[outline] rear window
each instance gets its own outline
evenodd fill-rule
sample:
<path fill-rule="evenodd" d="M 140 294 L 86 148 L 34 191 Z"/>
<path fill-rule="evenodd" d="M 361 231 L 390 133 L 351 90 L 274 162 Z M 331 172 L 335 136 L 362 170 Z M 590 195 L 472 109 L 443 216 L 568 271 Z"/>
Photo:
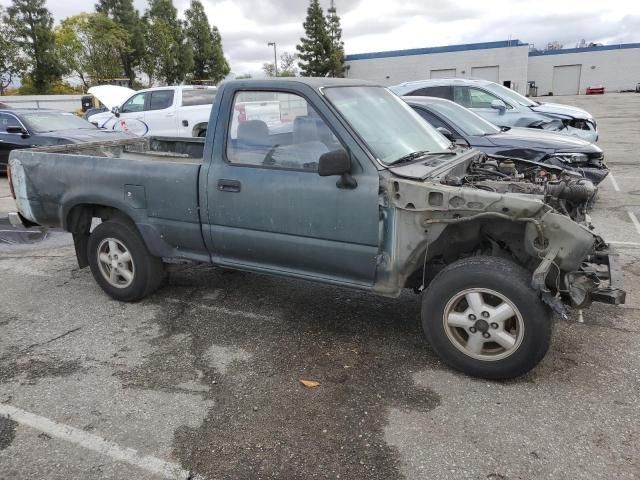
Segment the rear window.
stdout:
<path fill-rule="evenodd" d="M 194 89 L 190 90 L 183 90 L 182 95 L 182 106 L 210 105 L 213 103 L 216 93 L 216 89 Z"/>

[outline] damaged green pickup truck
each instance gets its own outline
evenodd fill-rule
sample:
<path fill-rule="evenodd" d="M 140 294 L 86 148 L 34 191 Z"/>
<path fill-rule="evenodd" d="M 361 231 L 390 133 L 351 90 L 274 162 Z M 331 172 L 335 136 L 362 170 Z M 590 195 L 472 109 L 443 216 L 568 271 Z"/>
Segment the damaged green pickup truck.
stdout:
<path fill-rule="evenodd" d="M 423 293 L 422 322 L 428 342 L 446 363 L 469 374 L 494 379 L 515 377 L 529 371 L 543 358 L 551 342 L 553 310 L 563 316 L 568 306 L 583 308 L 593 301 L 622 304 L 626 295 L 619 287 L 621 273 L 615 255 L 604 241 L 569 216 L 571 204 L 593 193 L 588 181 L 552 167 L 492 158 L 473 150 L 458 150 L 387 89 L 363 81 L 322 79 L 228 81 L 219 88 L 211 114 L 206 139 L 149 138 L 13 151 L 10 160 L 10 179 L 19 210 L 10 217 L 16 225 L 61 227 L 73 234 L 79 266 L 90 266 L 97 283 L 114 299 L 135 302 L 157 290 L 164 278 L 164 261 L 180 259 L 333 284 L 396 297 L 407 287 Z"/>

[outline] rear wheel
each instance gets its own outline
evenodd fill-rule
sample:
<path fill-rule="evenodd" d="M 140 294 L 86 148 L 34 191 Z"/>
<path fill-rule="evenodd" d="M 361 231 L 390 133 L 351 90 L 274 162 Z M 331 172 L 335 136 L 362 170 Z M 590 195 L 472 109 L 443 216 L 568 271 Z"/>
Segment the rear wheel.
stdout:
<path fill-rule="evenodd" d="M 506 379 L 520 376 L 535 367 L 544 356 L 550 345 L 552 329 L 552 318 L 550 309 L 544 304 L 530 284 L 530 273 L 510 260 L 492 257 L 471 257 L 451 264 L 435 277 L 423 298 L 422 315 L 423 326 L 427 339 L 434 349 L 447 364 L 470 375 L 490 379 Z"/>
<path fill-rule="evenodd" d="M 106 293 L 115 299 L 122 301 L 135 301 L 140 300 L 154 291 L 160 286 L 164 278 L 164 267 L 160 258 L 152 256 L 147 249 L 135 226 L 130 222 L 124 220 L 114 219 L 102 223 L 96 227 L 89 237 L 88 252 L 90 268 L 96 281 Z"/>

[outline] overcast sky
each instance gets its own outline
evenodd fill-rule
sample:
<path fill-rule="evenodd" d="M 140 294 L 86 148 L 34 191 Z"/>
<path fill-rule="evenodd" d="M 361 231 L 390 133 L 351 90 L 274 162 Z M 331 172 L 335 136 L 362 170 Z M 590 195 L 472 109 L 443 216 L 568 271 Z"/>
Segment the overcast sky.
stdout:
<path fill-rule="evenodd" d="M 557 40 L 566 47 L 573 47 L 582 39 L 606 44 L 640 42 L 640 2 L 620 0 L 513 0 L 509 2 L 491 0 L 335 0 L 338 13 L 341 17 L 346 54 L 512 39 L 519 39 L 540 48 L 550 41 Z M 234 73 L 257 73 L 264 62 L 273 61 L 273 50 L 266 43 L 276 40 L 279 54 L 284 51 L 295 52 L 295 46 L 303 32 L 302 23 L 306 14 L 308 0 L 203 0 L 210 21 L 218 27 L 222 35 L 224 50 Z M 47 4 L 57 21 L 80 12 L 93 10 L 94 0 L 48 0 Z M 191 0 L 173 0 L 181 15 Z M 133 0 L 142 13 L 146 8 L 147 0 Z M 12 0 L 0 0 L 0 5 L 7 6 Z M 321 0 L 325 10 L 330 0 Z"/>

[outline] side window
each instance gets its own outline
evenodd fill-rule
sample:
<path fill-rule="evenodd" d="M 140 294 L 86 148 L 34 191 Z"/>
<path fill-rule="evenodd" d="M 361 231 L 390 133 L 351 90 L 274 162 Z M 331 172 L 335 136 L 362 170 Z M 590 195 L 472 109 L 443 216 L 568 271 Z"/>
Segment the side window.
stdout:
<path fill-rule="evenodd" d="M 0 133 L 7 133 L 6 130 L 7 127 L 13 127 L 15 126 L 20 127 L 22 126 L 18 120 L 12 115 L 7 114 L 3 113 L 0 113 Z"/>
<path fill-rule="evenodd" d="M 459 104 L 468 108 L 491 108 L 492 101 L 497 100 L 501 100 L 500 98 L 484 90 L 473 87 L 454 87 L 454 101 Z"/>
<path fill-rule="evenodd" d="M 182 91 L 182 106 L 186 106 L 209 105 L 213 104 L 214 99 L 216 94 L 216 90 L 211 88 L 205 89 L 198 89 L 186 90 L 186 89 Z"/>
<path fill-rule="evenodd" d="M 439 118 L 432 113 L 422 108 L 417 108 L 416 110 L 419 115 L 424 119 L 432 126 L 435 128 L 441 127 L 450 130 L 452 129 Z"/>
<path fill-rule="evenodd" d="M 146 92 L 135 95 L 125 102 L 122 107 L 121 113 L 129 113 L 140 112 L 144 111 L 145 102 L 149 94 Z"/>
<path fill-rule="evenodd" d="M 436 86 L 432 87 L 427 87 L 419 89 L 415 91 L 410 94 L 412 96 L 428 96 L 442 98 L 450 100 L 452 99 L 451 90 L 451 86 Z"/>
<path fill-rule="evenodd" d="M 253 91 L 245 91 L 235 94 L 231 121 L 226 148 L 227 158 L 230 163 L 240 165 L 263 166 L 274 168 L 293 169 L 316 172 L 320 155 L 342 147 L 325 122 L 304 98 L 294 94 L 275 92 Z"/>
<path fill-rule="evenodd" d="M 151 92 L 150 96 L 151 94 L 148 110 L 160 110 L 168 108 L 173 104 L 174 94 L 174 90 L 159 90 Z"/>

